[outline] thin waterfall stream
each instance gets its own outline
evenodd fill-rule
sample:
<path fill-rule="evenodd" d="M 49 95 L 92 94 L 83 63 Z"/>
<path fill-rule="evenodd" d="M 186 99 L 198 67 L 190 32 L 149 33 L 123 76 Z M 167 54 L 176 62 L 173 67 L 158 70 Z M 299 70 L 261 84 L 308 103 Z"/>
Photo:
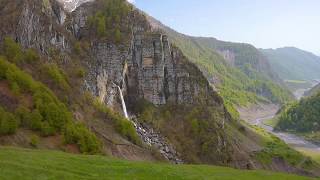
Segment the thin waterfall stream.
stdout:
<path fill-rule="evenodd" d="M 129 117 L 127 111 L 126 105 L 124 99 L 122 91 L 120 87 L 121 86 L 116 85 L 119 91 L 120 96 L 121 100 L 122 106 L 123 111 L 126 118 L 129 119 Z"/>

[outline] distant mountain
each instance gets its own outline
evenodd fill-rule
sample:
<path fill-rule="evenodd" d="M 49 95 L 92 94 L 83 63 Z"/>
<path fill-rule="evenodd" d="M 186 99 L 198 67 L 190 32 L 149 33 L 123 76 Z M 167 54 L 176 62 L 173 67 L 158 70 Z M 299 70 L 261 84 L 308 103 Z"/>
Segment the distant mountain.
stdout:
<path fill-rule="evenodd" d="M 286 48 L 272 49 L 263 49 L 259 50 L 266 56 L 266 59 L 268 59 L 272 69 L 284 80 L 304 80 L 308 81 L 316 79 L 320 79 L 320 57 L 317 56 L 311 53 L 297 48 L 291 47 L 284 47 Z"/>

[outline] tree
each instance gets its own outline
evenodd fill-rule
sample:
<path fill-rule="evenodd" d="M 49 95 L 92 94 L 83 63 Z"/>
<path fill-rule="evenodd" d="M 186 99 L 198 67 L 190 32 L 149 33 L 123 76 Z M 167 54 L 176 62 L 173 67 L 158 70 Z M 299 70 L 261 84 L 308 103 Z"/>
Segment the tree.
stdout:
<path fill-rule="evenodd" d="M 117 28 L 115 31 L 115 41 L 116 43 L 120 43 L 122 38 L 121 37 L 121 33 L 119 29 Z"/>
<path fill-rule="evenodd" d="M 0 135 L 4 135 L 13 134 L 15 133 L 17 128 L 18 128 L 18 122 L 16 118 L 13 114 L 7 112 L 2 108 L 0 106 Z"/>

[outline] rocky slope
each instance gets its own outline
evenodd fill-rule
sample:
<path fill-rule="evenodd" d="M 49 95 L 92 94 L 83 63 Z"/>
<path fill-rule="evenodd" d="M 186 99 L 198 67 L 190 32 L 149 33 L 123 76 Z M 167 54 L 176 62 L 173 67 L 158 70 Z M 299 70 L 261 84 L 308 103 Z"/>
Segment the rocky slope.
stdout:
<path fill-rule="evenodd" d="M 307 97 L 315 95 L 319 92 L 320 92 L 320 84 L 319 84 L 315 86 L 309 90 L 304 93 L 304 96 L 308 96 Z"/>

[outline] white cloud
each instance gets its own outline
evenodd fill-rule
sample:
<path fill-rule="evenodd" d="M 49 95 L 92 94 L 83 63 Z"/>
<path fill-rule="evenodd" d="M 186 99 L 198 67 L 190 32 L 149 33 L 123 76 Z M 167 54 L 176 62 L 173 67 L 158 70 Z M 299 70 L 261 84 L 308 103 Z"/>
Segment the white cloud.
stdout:
<path fill-rule="evenodd" d="M 126 0 L 129 2 L 133 4 L 134 2 L 135 4 L 135 0 Z"/>

